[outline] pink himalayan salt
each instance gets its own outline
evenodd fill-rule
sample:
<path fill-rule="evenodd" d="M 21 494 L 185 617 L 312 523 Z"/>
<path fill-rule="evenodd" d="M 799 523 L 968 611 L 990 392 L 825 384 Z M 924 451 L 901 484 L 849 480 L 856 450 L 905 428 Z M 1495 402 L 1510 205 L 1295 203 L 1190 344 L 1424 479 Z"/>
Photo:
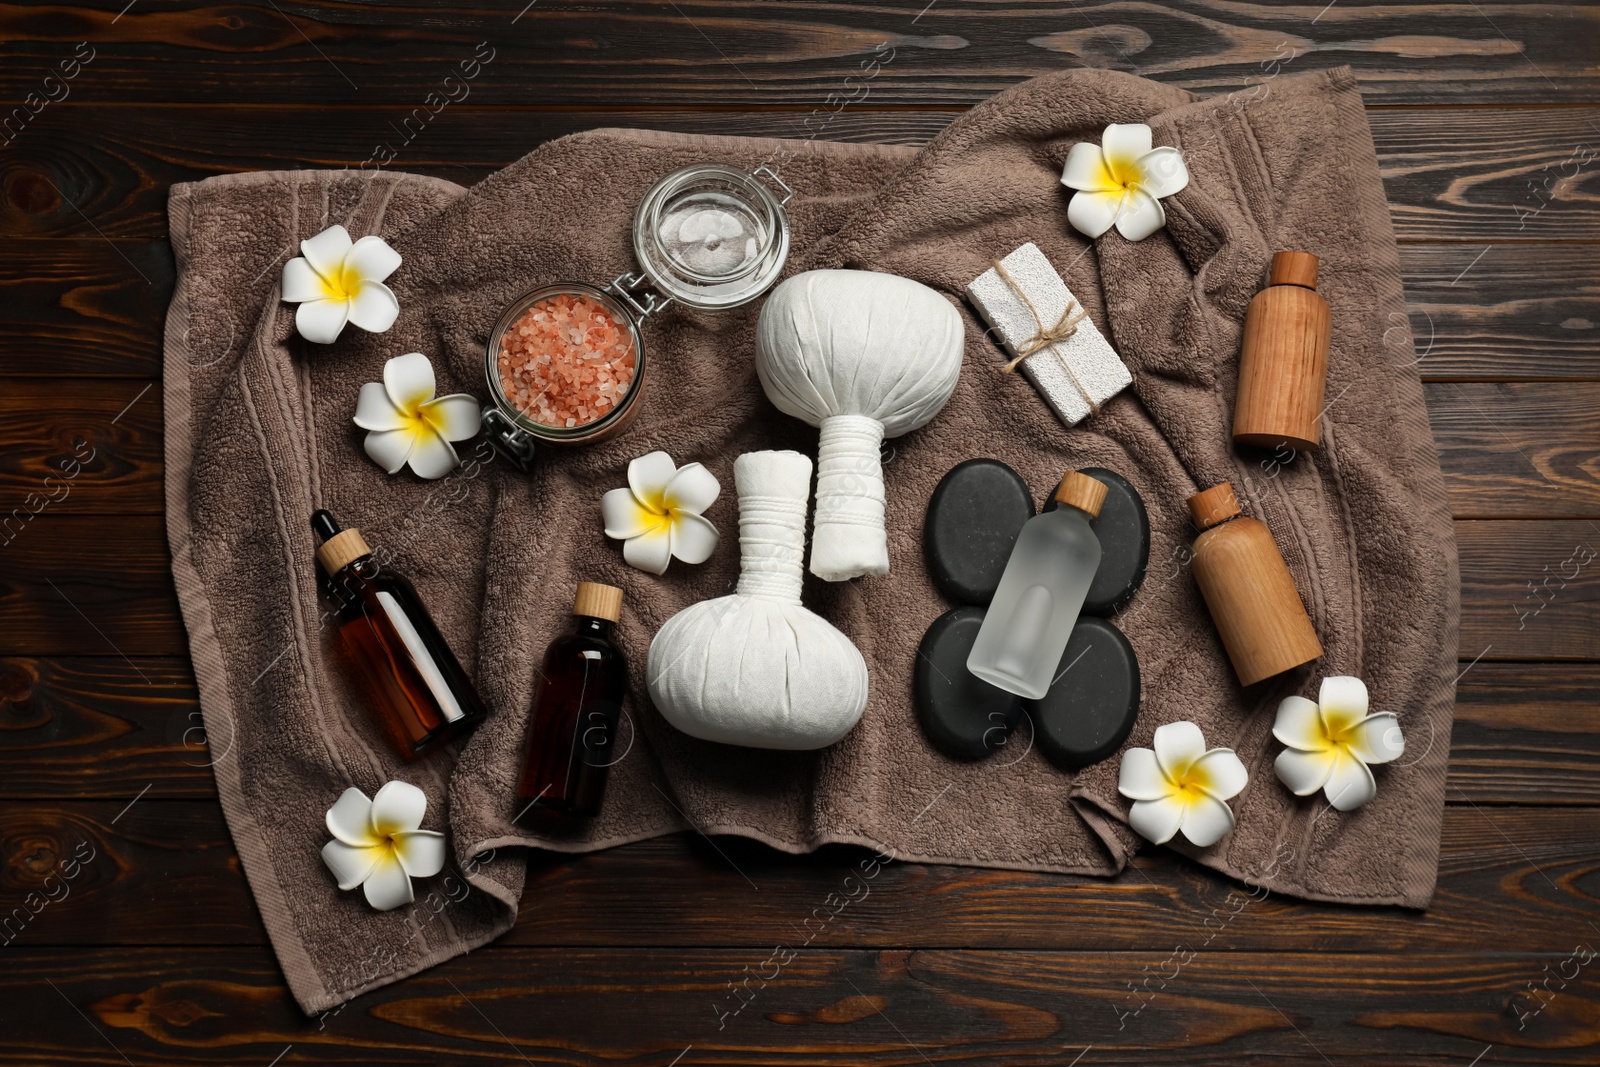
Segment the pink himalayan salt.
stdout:
<path fill-rule="evenodd" d="M 599 301 L 584 295 L 558 294 L 535 302 L 504 331 L 496 360 L 503 390 L 510 403 L 527 418 L 545 425 L 570 428 L 591 423 L 610 413 L 629 391 L 638 363 L 630 330 Z"/>

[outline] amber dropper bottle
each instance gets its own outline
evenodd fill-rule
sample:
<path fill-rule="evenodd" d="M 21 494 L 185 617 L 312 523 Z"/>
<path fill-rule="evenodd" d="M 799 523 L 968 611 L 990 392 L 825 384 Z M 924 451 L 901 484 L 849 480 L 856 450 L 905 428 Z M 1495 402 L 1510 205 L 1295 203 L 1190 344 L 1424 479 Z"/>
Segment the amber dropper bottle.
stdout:
<path fill-rule="evenodd" d="M 310 523 L 321 543 L 315 556 L 326 577 L 326 588 L 339 601 L 338 632 L 342 653 L 360 683 L 373 718 L 395 750 L 406 759 L 416 759 L 432 746 L 473 729 L 487 714 L 479 696 L 409 581 L 378 564 L 358 529 L 343 530 L 327 510 L 317 510 Z"/>
<path fill-rule="evenodd" d="M 590 816 L 598 812 L 627 685 L 625 659 L 611 632 L 620 615 L 622 589 L 595 583 L 579 583 L 574 605 L 574 629 L 553 641 L 545 653 L 536 687 L 527 749 L 514 819 L 523 825 L 536 828 L 558 825 L 574 816 Z"/>

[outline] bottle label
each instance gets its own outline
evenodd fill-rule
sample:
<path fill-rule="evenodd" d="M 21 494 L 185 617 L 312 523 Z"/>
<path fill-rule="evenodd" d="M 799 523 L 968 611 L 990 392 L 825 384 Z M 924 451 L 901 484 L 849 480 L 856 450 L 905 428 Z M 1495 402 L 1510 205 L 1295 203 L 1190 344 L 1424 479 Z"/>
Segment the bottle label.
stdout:
<path fill-rule="evenodd" d="M 439 671 L 435 662 L 408 617 L 391 594 L 385 591 L 379 591 L 377 598 L 392 625 L 404 644 L 414 666 L 438 704 L 447 723 L 462 720 L 466 715 Z"/>

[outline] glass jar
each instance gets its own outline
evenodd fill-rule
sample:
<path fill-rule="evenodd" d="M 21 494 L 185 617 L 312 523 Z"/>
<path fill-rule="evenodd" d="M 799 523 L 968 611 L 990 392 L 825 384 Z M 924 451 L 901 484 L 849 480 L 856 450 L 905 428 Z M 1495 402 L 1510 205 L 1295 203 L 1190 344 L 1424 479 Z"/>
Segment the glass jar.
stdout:
<path fill-rule="evenodd" d="M 572 446 L 605 439 L 622 431 L 637 412 L 646 379 L 647 358 L 640 325 L 651 315 L 675 303 L 702 310 L 725 310 L 748 304 L 777 282 L 790 248 L 790 230 L 785 208 L 794 193 L 765 165 L 751 172 L 719 164 L 699 164 L 668 174 L 649 190 L 636 210 L 632 238 L 640 272 L 621 274 L 603 287 L 572 281 L 547 285 L 522 295 L 499 317 L 487 340 L 484 364 L 491 403 L 483 412 L 484 434 L 500 453 L 525 472 L 529 468 L 538 444 Z M 626 358 L 601 362 L 612 375 L 610 392 L 597 392 L 608 381 L 602 372 L 593 392 L 560 399 L 568 406 L 552 413 L 542 367 L 521 366 L 528 377 L 518 380 L 515 366 L 502 365 L 508 333 L 541 301 L 552 307 L 574 301 L 589 315 L 572 336 L 586 338 L 586 326 L 598 326 L 606 340 L 614 335 L 632 340 L 632 371 L 624 390 L 617 389 Z M 763 176 L 783 190 L 780 199 L 760 180 Z M 599 308 L 611 324 L 593 318 Z"/>

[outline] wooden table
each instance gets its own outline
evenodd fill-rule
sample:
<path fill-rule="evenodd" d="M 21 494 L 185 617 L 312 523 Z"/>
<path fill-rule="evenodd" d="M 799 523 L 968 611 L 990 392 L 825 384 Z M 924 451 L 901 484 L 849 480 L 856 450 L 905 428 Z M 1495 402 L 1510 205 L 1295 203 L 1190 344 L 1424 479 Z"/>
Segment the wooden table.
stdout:
<path fill-rule="evenodd" d="M 36 94 L 37 112 L 0 127 L 0 516 L 37 508 L 45 478 L 74 453 L 95 455 L 31 520 L 7 524 L 0 545 L 0 1064 L 1594 1063 L 1600 1061 L 1600 96 L 1598 9 L 1549 3 L 409 3 L 100 0 L 0 7 L 0 95 L 7 109 Z M 598 125 L 920 143 L 964 108 L 1028 76 L 1082 64 L 1123 69 L 1209 93 L 1254 87 L 1278 74 L 1352 63 L 1367 98 L 1401 251 L 1414 336 L 1461 547 L 1462 659 L 1440 878 L 1428 913 L 1318 906 L 1273 897 L 1239 906 L 1243 891 L 1157 849 L 1113 881 L 894 863 L 764 988 L 769 951 L 841 887 L 844 851 L 794 859 L 740 841 L 672 837 L 582 858 L 536 857 L 518 927 L 498 943 L 357 1001 L 339 1014 L 308 1023 L 284 989 L 214 796 L 163 534 L 159 346 L 175 266 L 166 240 L 166 188 L 236 170 L 358 165 L 386 142 L 398 167 L 472 183 L 545 139 Z M 96 856 L 72 882 L 46 881 L 85 841 Z M 406 117 L 436 91 L 458 97 L 405 136 Z M 881 41 L 896 57 L 868 82 L 849 77 Z M 484 46 L 494 55 L 464 89 L 444 80 Z"/>

